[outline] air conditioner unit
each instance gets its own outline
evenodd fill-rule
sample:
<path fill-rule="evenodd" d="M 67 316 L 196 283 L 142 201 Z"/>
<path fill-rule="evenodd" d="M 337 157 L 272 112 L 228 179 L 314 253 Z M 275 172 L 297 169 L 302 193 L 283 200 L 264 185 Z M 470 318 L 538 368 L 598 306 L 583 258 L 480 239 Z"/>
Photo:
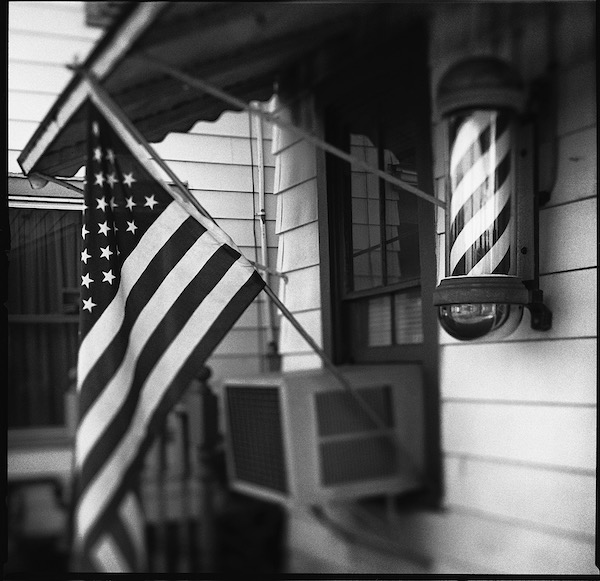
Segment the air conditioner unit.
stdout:
<path fill-rule="evenodd" d="M 387 366 L 372 366 L 340 368 L 347 380 L 384 422 L 385 428 L 377 426 L 351 394 L 326 370 L 272 374 L 224 380 L 223 388 L 226 452 L 229 480 L 234 490 L 264 499 L 293 504 L 310 504 L 390 493 L 394 494 L 420 488 L 423 484 L 424 448 L 423 386 L 420 366 L 413 364 Z"/>

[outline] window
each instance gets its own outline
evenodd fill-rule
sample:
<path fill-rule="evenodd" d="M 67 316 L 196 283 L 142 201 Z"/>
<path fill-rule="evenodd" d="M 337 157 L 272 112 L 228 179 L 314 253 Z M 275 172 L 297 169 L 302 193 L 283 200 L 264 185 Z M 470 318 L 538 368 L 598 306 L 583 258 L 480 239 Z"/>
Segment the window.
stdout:
<path fill-rule="evenodd" d="M 16 201 L 12 198 L 9 209 L 9 219 L 11 246 L 9 257 L 8 296 L 9 349 L 8 358 L 8 429 L 37 428 L 64 428 L 67 421 L 65 407 L 67 392 L 73 383 L 77 357 L 79 285 L 79 260 L 81 247 L 81 200 Z"/>
<path fill-rule="evenodd" d="M 332 339 L 334 358 L 338 363 L 421 361 L 426 343 L 435 339 L 426 335 L 431 327 L 423 317 L 429 317 L 430 294 L 435 277 L 433 208 L 431 204 L 355 165 L 334 159 L 330 155 L 327 160 L 327 175 L 332 301 Z M 379 86 L 356 91 L 351 99 L 333 103 L 326 111 L 328 138 L 357 158 L 419 188 L 431 191 L 428 160 L 429 119 L 420 115 L 419 83 L 387 83 L 378 78 Z"/>

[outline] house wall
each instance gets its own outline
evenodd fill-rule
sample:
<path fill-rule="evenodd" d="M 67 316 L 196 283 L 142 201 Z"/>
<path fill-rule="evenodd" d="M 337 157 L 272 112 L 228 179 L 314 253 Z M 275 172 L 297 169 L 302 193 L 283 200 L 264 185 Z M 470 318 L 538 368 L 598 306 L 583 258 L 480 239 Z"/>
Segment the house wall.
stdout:
<path fill-rule="evenodd" d="M 540 284 L 554 319 L 550 332 L 532 331 L 527 309 L 517 332 L 498 342 L 459 343 L 440 329 L 440 377 L 444 495 L 442 511 L 403 512 L 394 515 L 391 536 L 396 544 L 391 552 L 369 550 L 329 528 L 301 508 L 291 510 L 290 539 L 295 571 L 346 572 L 378 572 L 524 574 L 595 574 L 596 492 L 596 309 L 597 297 L 595 20 L 593 3 L 533 4 L 526 7 L 469 3 L 438 6 L 430 23 L 430 65 L 432 100 L 443 72 L 461 58 L 480 54 L 500 56 L 515 66 L 527 84 L 544 73 L 556 58 L 550 77 L 557 96 L 557 165 L 550 200 L 540 211 Z M 319 344 L 322 340 L 318 278 L 318 217 L 313 205 L 317 187 L 315 149 L 280 132 L 276 144 L 277 231 L 280 240 L 278 268 L 291 275 L 279 294 Z M 319 367 L 319 361 L 283 321 L 281 344 L 285 369 Z M 445 128 L 434 105 L 432 124 L 436 194 L 443 198 L 447 158 Z M 437 213 L 438 277 L 444 276 L 444 214 Z M 319 129 L 311 115 L 311 100 L 303 99 L 305 126 Z M 539 181 L 545 186 L 550 181 L 546 172 Z"/>
<path fill-rule="evenodd" d="M 278 296 L 311 337 L 322 347 L 322 311 L 319 269 L 319 227 L 317 206 L 319 183 L 317 168 L 318 155 L 315 146 L 301 139 L 288 130 L 275 126 L 273 130 L 273 153 L 275 160 L 274 190 L 277 200 L 275 233 L 278 239 L 277 270 L 286 277 L 279 282 Z M 282 357 L 282 371 L 319 368 L 323 362 L 286 318 L 280 318 L 281 332 L 279 349 Z M 315 134 L 320 134 L 312 100 L 308 98 L 300 101 L 291 107 L 274 100 L 272 106 L 284 120 Z"/>
<path fill-rule="evenodd" d="M 440 7 L 432 23 L 430 56 L 433 104 L 438 81 L 448 67 L 463 58 L 480 54 L 495 55 L 511 62 L 526 84 L 546 73 L 557 59 L 550 78 L 557 95 L 557 173 L 549 202 L 540 209 L 540 283 L 546 303 L 553 313 L 553 327 L 549 332 L 532 331 L 528 309 L 516 333 L 498 342 L 463 343 L 440 331 L 440 382 L 442 402 L 442 442 L 448 517 L 463 534 L 466 542 L 477 529 L 489 531 L 479 536 L 480 551 L 459 549 L 472 564 L 505 573 L 594 573 L 596 462 L 597 245 L 595 31 L 592 3 L 580 3 L 575 6 L 556 5 L 550 12 L 544 5 L 532 6 L 526 11 L 483 9 L 475 5 Z M 447 162 L 445 125 L 434 108 L 434 174 L 438 195 L 443 197 Z M 445 223 L 441 211 L 438 215 L 438 273 L 443 276 Z M 541 184 L 548 184 L 548 175 L 542 175 Z M 469 35 L 458 34 L 468 26 Z"/>

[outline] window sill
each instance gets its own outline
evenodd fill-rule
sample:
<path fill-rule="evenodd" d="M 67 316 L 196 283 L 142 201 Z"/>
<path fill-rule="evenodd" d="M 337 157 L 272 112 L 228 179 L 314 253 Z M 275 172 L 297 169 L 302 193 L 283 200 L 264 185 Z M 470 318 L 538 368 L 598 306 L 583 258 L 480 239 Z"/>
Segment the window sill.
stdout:
<path fill-rule="evenodd" d="M 73 436 L 65 426 L 57 426 L 55 427 L 41 427 L 29 428 L 9 429 L 7 436 L 7 448 L 10 450 L 21 450 L 47 448 L 66 447 L 73 446 Z"/>

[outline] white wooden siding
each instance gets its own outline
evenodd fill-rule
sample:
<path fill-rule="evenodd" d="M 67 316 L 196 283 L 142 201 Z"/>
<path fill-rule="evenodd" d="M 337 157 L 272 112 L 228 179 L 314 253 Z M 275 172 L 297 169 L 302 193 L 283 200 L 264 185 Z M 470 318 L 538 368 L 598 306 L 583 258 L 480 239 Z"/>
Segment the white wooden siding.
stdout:
<path fill-rule="evenodd" d="M 317 206 L 317 175 L 315 147 L 305 141 L 299 140 L 290 132 L 275 128 L 273 132 L 273 153 L 276 159 L 273 188 L 277 198 L 276 231 L 278 238 L 277 270 L 287 275 L 287 280 L 280 280 L 278 296 L 318 345 L 322 344 L 321 300 L 319 274 L 319 240 Z M 322 367 L 322 362 L 302 337 L 286 319 L 281 319 L 280 350 L 283 357 L 282 370 L 287 371 Z M 314 119 L 311 100 L 300 104 L 294 122 L 304 124 L 304 129 L 314 130 Z M 289 120 L 291 116 L 290 109 L 284 109 L 281 114 Z"/>
<path fill-rule="evenodd" d="M 558 91 L 557 177 L 548 203 L 540 211 L 540 283 L 546 303 L 553 312 L 553 328 L 547 332 L 532 331 L 527 309 L 518 330 L 502 341 L 459 342 L 440 330 L 440 377 L 446 513 L 429 519 L 425 516 L 412 526 L 422 527 L 431 543 L 424 551 L 437 552 L 440 565 L 450 553 L 473 571 L 495 573 L 598 573 L 594 564 L 597 374 L 597 168 L 595 70 L 590 31 L 590 6 L 578 6 L 572 14 L 561 7 L 556 33 L 550 32 L 536 7 L 530 21 L 519 24 L 519 35 L 508 25 L 497 25 L 495 38 L 486 39 L 487 25 L 477 17 L 478 7 L 447 8 L 432 29 L 432 93 L 434 100 L 437 82 L 448 66 L 466 56 L 480 53 L 498 55 L 516 63 L 526 82 L 544 71 L 548 57 L 546 41 L 552 41 L 560 61 L 555 80 Z M 444 199 L 447 158 L 445 127 L 437 115 L 432 130 L 435 157 L 434 170 L 437 195 Z M 437 212 L 438 276 L 444 276 L 444 215 Z M 476 23 L 462 46 L 450 32 L 466 20 Z M 569 26 L 582 31 L 581 36 L 566 34 Z"/>
<path fill-rule="evenodd" d="M 17 161 L 19 154 L 64 87 L 72 77 L 72 72 L 65 67 L 76 59 L 82 62 L 102 34 L 102 29 L 85 26 L 84 2 L 27 2 L 12 1 L 9 6 L 8 81 L 8 173 L 22 173 Z"/>

